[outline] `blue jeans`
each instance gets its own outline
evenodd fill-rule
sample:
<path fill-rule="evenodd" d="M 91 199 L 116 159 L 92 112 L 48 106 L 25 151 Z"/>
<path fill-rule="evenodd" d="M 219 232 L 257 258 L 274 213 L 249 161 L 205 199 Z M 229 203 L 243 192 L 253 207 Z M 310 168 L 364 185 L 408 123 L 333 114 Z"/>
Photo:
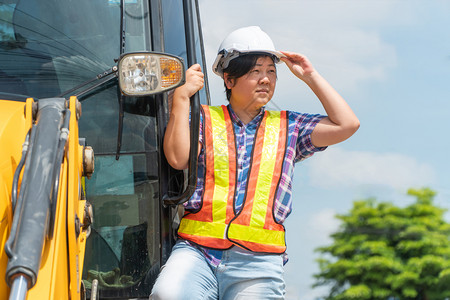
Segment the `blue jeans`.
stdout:
<path fill-rule="evenodd" d="M 177 241 L 167 262 L 162 268 L 153 288 L 150 299 L 157 300 L 189 300 L 212 299 L 218 300 L 246 299 L 284 299 L 285 291 L 283 260 L 282 255 L 262 254 L 255 253 L 236 247 L 224 251 L 221 263 L 217 267 L 210 265 L 200 251 L 183 241 Z"/>

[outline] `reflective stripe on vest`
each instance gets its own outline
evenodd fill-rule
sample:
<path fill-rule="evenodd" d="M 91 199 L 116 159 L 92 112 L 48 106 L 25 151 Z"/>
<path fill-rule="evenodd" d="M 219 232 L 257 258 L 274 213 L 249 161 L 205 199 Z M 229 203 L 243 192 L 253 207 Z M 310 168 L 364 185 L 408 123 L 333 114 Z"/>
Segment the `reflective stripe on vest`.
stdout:
<path fill-rule="evenodd" d="M 205 173 L 205 187 L 200 211 L 194 214 L 189 213 L 184 216 L 180 224 L 178 231 L 178 235 L 183 238 L 190 240 L 198 244 L 212 248 L 221 249 L 225 249 L 230 248 L 233 244 L 226 239 L 226 229 L 227 225 L 234 216 L 233 208 L 234 194 L 236 179 L 236 156 L 235 141 L 233 127 L 228 110 L 217 107 L 202 106 L 204 113 L 204 131 L 205 160 L 206 164 Z"/>
<path fill-rule="evenodd" d="M 247 188 L 242 208 L 238 215 L 234 215 L 234 203 L 237 173 L 236 146 L 233 125 L 227 107 L 211 107 L 203 106 L 204 112 L 204 135 L 206 168 L 205 172 L 205 187 L 201 209 L 195 213 L 188 213 L 183 217 L 178 232 L 179 236 L 206 247 L 221 249 L 229 248 L 234 244 L 256 252 L 282 253 L 286 250 L 284 226 L 275 222 L 273 211 L 274 200 L 281 176 L 283 162 L 286 148 L 287 132 L 287 117 L 285 111 L 280 112 L 266 111 L 257 131 L 253 148 L 252 160 L 248 175 Z"/>

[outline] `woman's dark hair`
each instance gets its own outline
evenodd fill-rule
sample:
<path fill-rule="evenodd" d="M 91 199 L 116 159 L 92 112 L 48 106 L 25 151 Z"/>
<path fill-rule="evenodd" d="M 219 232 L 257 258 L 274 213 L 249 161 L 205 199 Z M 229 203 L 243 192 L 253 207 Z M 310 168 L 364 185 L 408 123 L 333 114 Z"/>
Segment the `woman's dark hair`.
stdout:
<path fill-rule="evenodd" d="M 237 79 L 243 76 L 253 69 L 256 64 L 257 60 L 261 57 L 270 56 L 273 61 L 273 57 L 264 53 L 254 53 L 242 55 L 230 61 L 228 67 L 223 70 L 223 72 L 228 74 L 229 78 L 233 79 Z M 224 83 L 227 100 L 230 101 L 231 95 L 231 90 L 227 88 L 225 81 Z"/>

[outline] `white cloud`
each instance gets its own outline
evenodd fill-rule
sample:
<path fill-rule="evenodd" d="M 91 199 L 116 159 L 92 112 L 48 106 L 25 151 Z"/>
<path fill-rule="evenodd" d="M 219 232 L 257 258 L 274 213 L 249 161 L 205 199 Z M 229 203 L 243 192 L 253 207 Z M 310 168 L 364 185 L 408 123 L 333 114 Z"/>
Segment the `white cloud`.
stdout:
<path fill-rule="evenodd" d="M 340 221 L 334 217 L 338 213 L 333 209 L 329 208 L 320 211 L 311 215 L 307 223 L 308 230 L 307 233 L 310 237 L 314 239 L 314 244 L 326 244 L 330 241 L 329 236 L 331 233 L 336 231 L 339 226 Z"/>
<path fill-rule="evenodd" d="M 406 155 L 395 153 L 380 153 L 357 151 L 348 151 L 335 147 L 317 155 L 310 163 L 309 173 L 311 184 L 322 188 L 349 187 L 377 185 L 388 187 L 403 191 L 410 187 L 424 186 L 429 185 L 435 182 L 436 176 L 432 167 L 413 158 Z"/>

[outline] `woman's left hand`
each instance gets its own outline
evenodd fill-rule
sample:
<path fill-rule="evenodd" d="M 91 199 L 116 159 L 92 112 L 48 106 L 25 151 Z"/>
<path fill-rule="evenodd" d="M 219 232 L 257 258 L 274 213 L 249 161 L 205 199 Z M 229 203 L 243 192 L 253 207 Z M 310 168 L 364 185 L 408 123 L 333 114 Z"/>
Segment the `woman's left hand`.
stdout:
<path fill-rule="evenodd" d="M 303 80 L 308 79 L 306 78 L 312 75 L 315 71 L 315 70 L 311 63 L 306 56 L 297 53 L 284 51 L 280 51 L 281 53 L 285 55 L 285 57 L 281 57 L 281 60 L 286 63 L 286 64 L 294 75 Z"/>
<path fill-rule="evenodd" d="M 345 101 L 337 92 L 314 68 L 308 59 L 304 55 L 296 53 L 281 51 L 285 56 L 280 59 L 288 66 L 292 73 L 305 82 L 315 94 L 321 102 L 328 116 L 320 121 L 314 129 L 311 135 L 311 141 L 317 147 L 321 147 L 335 144 L 343 141 L 353 135 L 360 126 L 358 119 Z"/>

